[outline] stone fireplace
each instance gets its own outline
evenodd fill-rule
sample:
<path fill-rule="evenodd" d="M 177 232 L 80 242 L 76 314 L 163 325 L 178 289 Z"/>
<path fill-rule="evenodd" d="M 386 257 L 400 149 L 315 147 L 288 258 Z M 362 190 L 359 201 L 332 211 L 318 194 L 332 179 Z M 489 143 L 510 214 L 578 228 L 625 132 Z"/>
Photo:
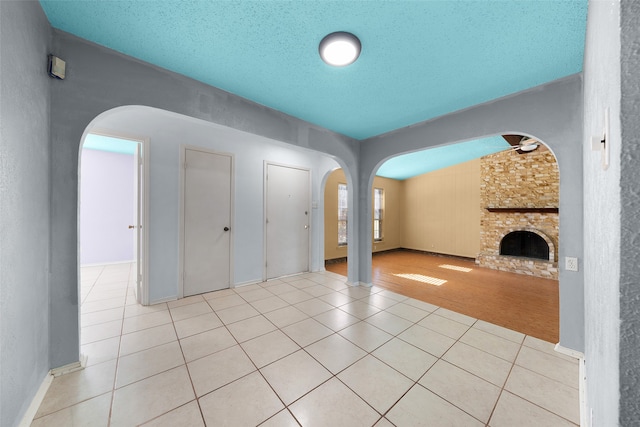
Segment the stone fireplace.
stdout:
<path fill-rule="evenodd" d="M 481 206 L 481 225 L 480 252 L 476 258 L 476 263 L 484 267 L 539 277 L 557 279 L 559 176 L 555 157 L 546 148 L 542 147 L 535 151 L 522 154 L 512 150 L 486 156 L 481 159 L 481 188 L 480 192 Z"/>

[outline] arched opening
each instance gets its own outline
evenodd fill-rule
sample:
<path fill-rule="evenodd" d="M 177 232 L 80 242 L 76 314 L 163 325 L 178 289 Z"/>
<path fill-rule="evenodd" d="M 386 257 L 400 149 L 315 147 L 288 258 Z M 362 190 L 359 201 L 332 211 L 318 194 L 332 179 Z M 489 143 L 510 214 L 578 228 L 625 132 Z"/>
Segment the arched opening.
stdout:
<path fill-rule="evenodd" d="M 517 230 L 509 233 L 503 237 L 500 243 L 500 255 L 514 256 L 521 257 L 545 260 L 549 259 L 550 248 L 546 241 L 540 236 L 532 231 L 524 230 Z"/>
<path fill-rule="evenodd" d="M 387 286 L 400 293 L 412 289 L 413 294 L 405 294 L 458 312 L 557 343 L 559 335 L 559 293 L 557 257 L 559 190 L 558 166 L 553 154 L 542 142 L 520 135 L 499 136 L 460 143 L 391 158 L 389 164 L 399 171 L 397 177 L 402 183 L 402 241 L 398 251 L 372 257 L 372 283 L 383 287 Z M 536 258 L 520 255 L 500 255 L 501 238 L 510 232 L 529 230 L 548 249 L 533 253 Z M 437 160 L 440 166 L 422 173 L 406 173 L 413 167 L 411 156 L 415 165 L 423 165 Z M 536 306 L 529 300 L 527 286 L 542 290 L 541 306 Z M 497 303 L 507 294 L 520 299 L 521 303 L 501 306 Z M 486 147 L 487 151 L 470 159 L 474 143 Z M 532 319 L 541 319 L 540 330 L 529 329 Z M 384 162 L 376 172 L 380 174 L 392 169 Z"/>

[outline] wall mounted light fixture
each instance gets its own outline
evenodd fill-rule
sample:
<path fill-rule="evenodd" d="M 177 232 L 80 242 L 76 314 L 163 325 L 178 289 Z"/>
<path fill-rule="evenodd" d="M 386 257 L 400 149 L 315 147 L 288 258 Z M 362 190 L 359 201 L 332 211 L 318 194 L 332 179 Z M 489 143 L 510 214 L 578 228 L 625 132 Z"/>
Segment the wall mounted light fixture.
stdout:
<path fill-rule="evenodd" d="M 338 67 L 346 66 L 356 61 L 360 54 L 361 50 L 361 44 L 359 39 L 353 34 L 346 32 L 334 32 L 324 37 L 319 45 L 319 53 L 324 62 L 330 65 Z"/>

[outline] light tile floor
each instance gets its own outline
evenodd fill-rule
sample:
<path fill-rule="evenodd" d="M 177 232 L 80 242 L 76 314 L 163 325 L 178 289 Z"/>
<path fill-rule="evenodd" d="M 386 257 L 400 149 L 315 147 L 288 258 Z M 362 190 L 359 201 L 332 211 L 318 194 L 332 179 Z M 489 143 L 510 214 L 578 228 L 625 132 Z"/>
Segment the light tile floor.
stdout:
<path fill-rule="evenodd" d="M 350 426 L 569 426 L 579 424 L 578 361 L 555 352 L 552 344 L 376 287 L 347 287 L 344 277 L 330 273 L 309 273 L 145 307 L 136 304 L 133 295 L 130 264 L 82 268 L 81 352 L 89 357 L 86 369 L 55 378 L 31 426 L 135 426 Z"/>

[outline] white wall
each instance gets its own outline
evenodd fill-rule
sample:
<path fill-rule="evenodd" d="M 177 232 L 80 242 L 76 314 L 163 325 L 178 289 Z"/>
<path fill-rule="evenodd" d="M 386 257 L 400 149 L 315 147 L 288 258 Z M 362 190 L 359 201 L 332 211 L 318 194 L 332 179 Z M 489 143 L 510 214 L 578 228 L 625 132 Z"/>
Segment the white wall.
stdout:
<path fill-rule="evenodd" d="M 96 119 L 90 126 L 123 136 L 150 137 L 148 166 L 150 175 L 148 186 L 149 196 L 149 265 L 150 303 L 175 298 L 178 294 L 180 227 L 180 150 L 182 145 L 198 146 L 234 155 L 234 225 L 232 230 L 233 248 L 233 281 L 235 285 L 260 281 L 263 277 L 264 256 L 263 252 L 264 232 L 263 193 L 264 161 L 307 168 L 311 169 L 312 189 L 312 199 L 319 207 L 312 209 L 311 238 L 311 271 L 323 269 L 323 211 L 321 185 L 324 175 L 339 165 L 328 156 L 302 149 L 294 149 L 290 146 L 246 133 L 160 110 L 143 107 L 125 107 L 116 111 L 108 112 Z"/>
<path fill-rule="evenodd" d="M 619 379 L 618 375 L 619 333 L 620 227 L 620 147 L 621 143 L 619 115 L 620 111 L 620 6 L 618 1 L 590 1 L 589 6 L 584 71 L 584 139 L 583 143 L 584 169 L 584 263 L 579 267 L 584 268 L 585 308 L 585 357 L 586 363 L 588 408 L 593 411 L 593 426 L 613 426 L 618 424 Z M 591 151 L 591 136 L 602 137 L 605 107 L 610 109 L 611 134 L 609 140 L 611 151 L 611 163 L 606 171 L 601 168 L 601 153 Z"/>

